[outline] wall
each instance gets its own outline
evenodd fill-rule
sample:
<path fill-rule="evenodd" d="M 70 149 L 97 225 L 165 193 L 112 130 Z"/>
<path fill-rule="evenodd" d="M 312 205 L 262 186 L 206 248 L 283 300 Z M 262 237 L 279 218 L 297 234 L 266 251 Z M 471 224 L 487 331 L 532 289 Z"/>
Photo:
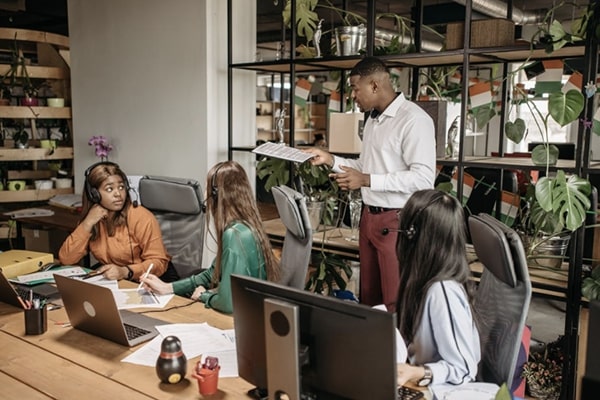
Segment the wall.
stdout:
<path fill-rule="evenodd" d="M 211 165 L 227 158 L 227 2 L 222 0 L 112 0 L 94 1 L 68 0 L 68 7 L 71 53 L 71 73 L 76 189 L 80 194 L 83 183 L 83 171 L 98 159 L 87 142 L 92 135 L 103 135 L 109 138 L 116 149 L 110 154 L 110 161 L 118 162 L 129 175 L 149 174 L 195 178 L 204 184 L 204 178 Z M 256 27 L 251 17 L 256 12 L 247 12 L 242 27 Z M 255 35 L 245 35 L 240 38 L 254 44 Z M 255 7 L 236 0 L 243 7 Z M 242 97 L 236 100 L 243 103 L 248 101 Z M 254 111 L 254 101 L 248 104 Z M 248 48 L 243 42 L 241 48 Z"/>

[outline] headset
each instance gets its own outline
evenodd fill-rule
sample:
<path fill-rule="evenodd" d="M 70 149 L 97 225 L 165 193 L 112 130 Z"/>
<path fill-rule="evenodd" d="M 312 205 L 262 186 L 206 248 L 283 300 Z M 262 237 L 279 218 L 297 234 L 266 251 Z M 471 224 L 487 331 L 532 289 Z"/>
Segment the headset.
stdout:
<path fill-rule="evenodd" d="M 211 179 L 211 183 L 210 198 L 211 196 L 213 202 L 213 206 L 216 207 L 218 199 L 218 193 L 219 191 L 217 183 L 217 176 L 219 171 L 225 164 L 225 162 L 221 162 L 215 170 Z M 202 205 L 202 212 L 205 213 L 207 212 L 206 203 L 207 199 L 205 199 Z"/>
<path fill-rule="evenodd" d="M 418 231 L 416 230 L 415 224 L 418 220 L 422 212 L 433 204 L 437 202 L 445 196 L 442 193 L 441 195 L 431 200 L 423 207 L 417 210 L 417 212 L 415 213 L 409 226 L 406 230 L 390 228 L 383 228 L 381 232 L 383 235 L 387 235 L 391 232 L 397 232 L 405 235 L 408 240 L 412 240 L 416 235 Z"/>
<path fill-rule="evenodd" d="M 136 198 L 132 202 L 133 206 L 136 207 L 138 206 L 138 196 L 137 192 L 130 187 L 129 181 L 127 177 L 118 164 L 112 162 L 106 161 L 102 161 L 89 166 L 86 170 L 84 174 L 85 181 L 84 186 L 84 191 L 88 199 L 93 203 L 100 204 L 101 200 L 101 195 L 97 188 L 93 187 L 89 181 L 89 176 L 92 170 L 99 166 L 112 166 L 117 169 L 119 174 L 123 180 L 128 196 L 131 192 L 135 193 Z"/>

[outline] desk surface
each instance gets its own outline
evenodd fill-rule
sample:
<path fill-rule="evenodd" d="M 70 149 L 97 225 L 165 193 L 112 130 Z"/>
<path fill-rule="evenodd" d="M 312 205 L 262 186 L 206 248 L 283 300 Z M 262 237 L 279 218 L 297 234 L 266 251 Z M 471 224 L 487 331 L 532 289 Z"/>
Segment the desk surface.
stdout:
<path fill-rule="evenodd" d="M 68 321 L 64 308 L 48 312 L 48 332 L 38 336 L 24 336 L 24 319 L 22 310 L 4 303 L 0 303 L 0 381 L 3 399 L 71 399 L 84 398 L 89 400 L 100 399 L 200 399 L 197 382 L 189 374 L 198 358 L 188 360 L 188 372 L 186 379 L 174 385 L 162 384 L 153 368 L 120 361 L 139 347 L 128 348 L 72 328 L 55 324 Z M 153 317 L 171 322 L 186 323 L 206 322 L 212 326 L 222 329 L 232 329 L 233 318 L 210 309 L 206 309 L 203 304 L 195 303 L 189 307 L 149 314 Z M 210 398 L 231 399 L 247 398 L 246 392 L 253 387 L 242 378 L 219 378 L 219 393 Z M 190 300 L 175 296 L 167 307 L 185 304 Z"/>

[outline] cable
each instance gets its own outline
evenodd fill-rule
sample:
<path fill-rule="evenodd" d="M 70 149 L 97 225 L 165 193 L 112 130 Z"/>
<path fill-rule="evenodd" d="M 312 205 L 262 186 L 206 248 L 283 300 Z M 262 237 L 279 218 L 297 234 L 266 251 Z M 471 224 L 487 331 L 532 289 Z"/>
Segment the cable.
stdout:
<path fill-rule="evenodd" d="M 191 301 L 183 305 L 173 306 L 168 308 L 155 310 L 151 310 L 140 312 L 139 313 L 139 314 L 156 313 L 165 312 L 176 309 L 183 308 L 187 307 L 196 303 L 197 303 L 196 299 Z"/>

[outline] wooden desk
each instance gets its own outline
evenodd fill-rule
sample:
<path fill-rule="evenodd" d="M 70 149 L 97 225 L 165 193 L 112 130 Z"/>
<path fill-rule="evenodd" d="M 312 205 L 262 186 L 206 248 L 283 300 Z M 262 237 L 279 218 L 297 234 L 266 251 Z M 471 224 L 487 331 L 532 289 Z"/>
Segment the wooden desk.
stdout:
<path fill-rule="evenodd" d="M 76 399 L 83 398 L 87 400 L 102 399 L 200 399 L 197 382 L 189 374 L 198 358 L 188 360 L 188 372 L 185 379 L 175 385 L 164 384 L 160 382 L 153 367 L 142 366 L 119 361 L 139 347 L 129 348 L 69 327 L 64 327 L 55 324 L 68 321 L 64 308 L 48 312 L 48 332 L 38 336 L 25 336 L 23 310 L 0 302 L 0 385 L 2 389 L 2 399 Z M 176 323 L 197 323 L 204 322 L 221 329 L 233 329 L 233 318 L 207 308 L 197 302 L 189 307 L 149 314 L 153 317 Z M 210 397 L 216 399 L 234 399 L 247 398 L 246 392 L 254 387 L 241 378 L 219 378 L 219 393 Z M 185 304 L 190 300 L 175 296 L 167 307 Z"/>

